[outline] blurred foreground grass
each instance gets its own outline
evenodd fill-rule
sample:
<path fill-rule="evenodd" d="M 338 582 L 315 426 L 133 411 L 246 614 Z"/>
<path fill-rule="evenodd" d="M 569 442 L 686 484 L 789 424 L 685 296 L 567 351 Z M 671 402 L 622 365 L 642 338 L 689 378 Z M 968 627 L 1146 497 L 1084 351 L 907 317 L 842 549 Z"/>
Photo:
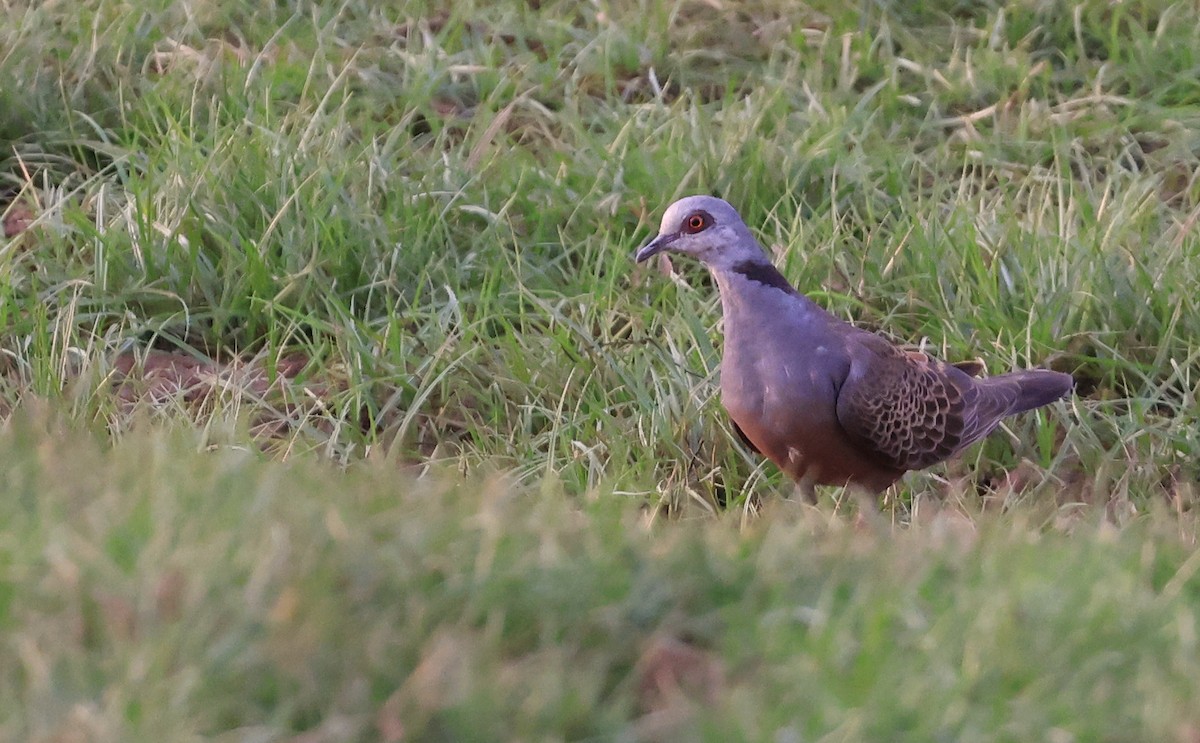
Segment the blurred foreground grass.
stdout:
<path fill-rule="evenodd" d="M 876 530 L 813 511 L 776 506 L 742 532 L 729 519 L 647 521 L 645 511 L 599 491 L 575 500 L 556 486 L 515 485 L 501 476 L 402 475 L 389 462 L 366 462 L 342 471 L 314 462 L 271 463 L 235 447 L 202 445 L 192 432 L 143 431 L 112 446 L 39 417 L 20 416 L 0 433 L 6 485 L 0 509 L 0 738 L 7 740 L 181 741 L 512 740 L 978 740 L 1191 741 L 1200 733 L 1200 655 L 1197 651 L 1200 560 L 1192 549 L 1196 526 L 1163 512 L 1118 530 L 1096 509 L 1075 522 L 1070 534 L 1046 526 L 1054 511 L 1015 517 L 942 511 L 902 531 Z"/>

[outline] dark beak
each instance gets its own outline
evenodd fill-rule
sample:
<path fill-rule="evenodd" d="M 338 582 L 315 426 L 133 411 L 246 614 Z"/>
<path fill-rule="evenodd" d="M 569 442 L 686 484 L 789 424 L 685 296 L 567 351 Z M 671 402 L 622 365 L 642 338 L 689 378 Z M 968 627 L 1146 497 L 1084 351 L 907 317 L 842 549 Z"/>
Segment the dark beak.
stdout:
<path fill-rule="evenodd" d="M 672 234 L 666 235 L 658 235 L 635 253 L 634 258 L 635 262 L 640 263 L 655 255 L 667 249 L 671 243 L 677 239 L 678 235 Z"/>

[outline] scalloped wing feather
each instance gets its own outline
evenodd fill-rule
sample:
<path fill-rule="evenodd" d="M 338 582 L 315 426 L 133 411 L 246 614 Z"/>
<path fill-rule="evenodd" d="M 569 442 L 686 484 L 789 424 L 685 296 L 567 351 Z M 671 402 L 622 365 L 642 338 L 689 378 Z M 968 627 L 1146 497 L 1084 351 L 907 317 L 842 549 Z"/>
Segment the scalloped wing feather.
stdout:
<path fill-rule="evenodd" d="M 980 385 L 961 369 L 924 355 L 904 352 L 878 336 L 863 335 L 851 346 L 852 364 L 859 366 L 841 388 L 837 404 L 838 421 L 850 437 L 888 466 L 906 470 L 925 468 L 949 458 L 991 431 L 1012 406 L 1012 390 L 1007 386 Z"/>

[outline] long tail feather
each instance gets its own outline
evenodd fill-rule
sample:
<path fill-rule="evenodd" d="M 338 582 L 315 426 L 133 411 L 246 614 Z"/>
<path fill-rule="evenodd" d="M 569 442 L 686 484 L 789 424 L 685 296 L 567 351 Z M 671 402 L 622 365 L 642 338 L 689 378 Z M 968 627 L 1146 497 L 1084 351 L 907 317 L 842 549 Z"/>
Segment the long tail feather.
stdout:
<path fill-rule="evenodd" d="M 980 385 L 986 387 L 1007 388 L 1011 397 L 1010 407 L 1005 415 L 1012 415 L 1040 407 L 1066 396 L 1073 388 L 1073 380 L 1070 375 L 1048 370 L 1037 369 L 1005 374 L 981 380 Z"/>

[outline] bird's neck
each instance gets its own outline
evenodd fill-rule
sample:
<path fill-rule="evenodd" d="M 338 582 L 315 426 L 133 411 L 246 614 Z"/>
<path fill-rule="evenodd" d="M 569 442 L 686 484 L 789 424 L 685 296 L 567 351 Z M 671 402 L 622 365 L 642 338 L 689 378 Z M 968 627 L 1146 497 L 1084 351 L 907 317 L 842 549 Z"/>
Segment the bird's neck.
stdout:
<path fill-rule="evenodd" d="M 802 321 L 808 315 L 824 317 L 826 312 L 807 297 L 796 290 L 778 270 L 764 257 L 760 259 L 749 259 L 724 267 L 711 269 L 719 288 L 725 320 L 745 316 L 752 321 L 756 316 L 764 322 L 776 313 Z"/>

